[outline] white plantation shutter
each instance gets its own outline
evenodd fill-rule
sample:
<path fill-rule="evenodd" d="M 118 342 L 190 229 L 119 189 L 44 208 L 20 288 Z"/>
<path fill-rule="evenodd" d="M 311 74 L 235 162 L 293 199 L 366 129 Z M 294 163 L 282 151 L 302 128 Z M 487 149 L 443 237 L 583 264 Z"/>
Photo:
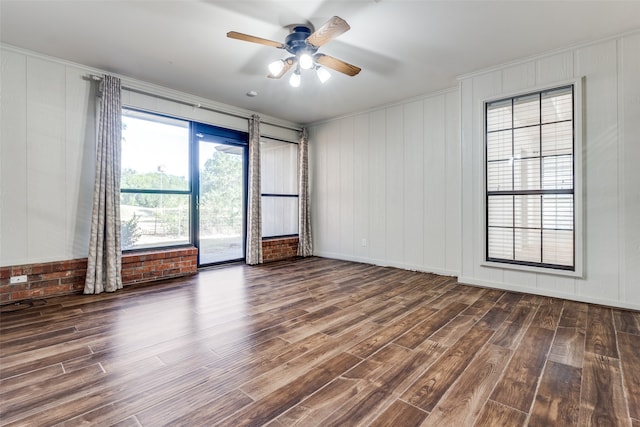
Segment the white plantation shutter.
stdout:
<path fill-rule="evenodd" d="M 575 269 L 574 153 L 574 106 L 573 85 L 492 102 L 486 104 L 486 259 L 492 261 L 569 270 Z"/>

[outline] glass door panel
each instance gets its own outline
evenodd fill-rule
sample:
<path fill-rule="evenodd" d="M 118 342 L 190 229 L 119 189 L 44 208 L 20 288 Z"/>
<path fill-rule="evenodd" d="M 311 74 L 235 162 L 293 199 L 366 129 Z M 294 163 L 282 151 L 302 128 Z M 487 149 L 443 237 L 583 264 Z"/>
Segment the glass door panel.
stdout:
<path fill-rule="evenodd" d="M 198 227 L 199 265 L 204 265 L 244 259 L 245 201 L 245 147 L 219 142 L 222 139 L 200 134 L 198 154 L 199 162 L 199 175 L 197 203 Z"/>

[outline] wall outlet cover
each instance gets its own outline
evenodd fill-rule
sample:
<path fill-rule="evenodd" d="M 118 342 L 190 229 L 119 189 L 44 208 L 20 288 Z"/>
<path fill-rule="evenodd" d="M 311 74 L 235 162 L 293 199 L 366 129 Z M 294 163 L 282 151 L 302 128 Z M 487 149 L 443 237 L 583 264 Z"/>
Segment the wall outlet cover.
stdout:
<path fill-rule="evenodd" d="M 26 283 L 27 281 L 27 275 L 22 275 L 18 276 L 13 276 L 10 278 L 10 282 L 11 284 Z"/>

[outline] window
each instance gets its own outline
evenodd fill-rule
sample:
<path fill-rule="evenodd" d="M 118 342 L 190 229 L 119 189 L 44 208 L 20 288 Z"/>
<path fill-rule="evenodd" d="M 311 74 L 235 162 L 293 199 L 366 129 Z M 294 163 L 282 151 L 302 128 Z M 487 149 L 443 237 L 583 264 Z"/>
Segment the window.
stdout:
<path fill-rule="evenodd" d="M 576 267 L 576 138 L 574 112 L 574 84 L 558 88 L 485 103 L 485 121 L 486 161 L 485 166 L 486 206 L 486 261 L 574 271 Z"/>
<path fill-rule="evenodd" d="M 298 157 L 298 144 L 289 142 L 263 138 L 261 142 L 261 178 L 262 200 L 262 231 L 263 237 L 277 237 L 298 235 L 298 200 L 297 179 Z"/>
<path fill-rule="evenodd" d="M 190 141 L 189 122 L 157 115 L 131 110 L 123 109 L 122 118 L 121 212 L 122 249 L 138 249 L 189 244 L 191 240 L 190 207 L 191 194 L 189 150 Z"/>

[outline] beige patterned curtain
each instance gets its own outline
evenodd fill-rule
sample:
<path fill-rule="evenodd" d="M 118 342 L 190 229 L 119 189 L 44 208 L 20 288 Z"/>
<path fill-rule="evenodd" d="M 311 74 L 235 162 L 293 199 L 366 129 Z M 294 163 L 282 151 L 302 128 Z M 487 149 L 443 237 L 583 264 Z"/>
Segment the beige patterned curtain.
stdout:
<path fill-rule="evenodd" d="M 84 294 L 98 294 L 104 291 L 112 292 L 122 288 L 121 266 L 120 193 L 121 145 L 121 80 L 111 76 L 104 76 L 102 83 L 102 94 L 100 108 L 98 128 L 96 166 L 92 217 L 87 271 Z"/>
<path fill-rule="evenodd" d="M 250 265 L 261 264 L 263 261 L 262 246 L 262 228 L 261 205 L 260 146 L 260 117 L 254 114 L 249 121 L 249 146 L 248 187 L 247 226 L 246 263 Z"/>
<path fill-rule="evenodd" d="M 311 224 L 311 217 L 308 174 L 309 176 L 308 157 L 308 132 L 305 127 L 302 132 L 299 144 L 299 158 L 298 179 L 299 195 L 298 199 L 299 203 L 299 239 L 297 255 L 305 257 L 313 255 Z"/>

